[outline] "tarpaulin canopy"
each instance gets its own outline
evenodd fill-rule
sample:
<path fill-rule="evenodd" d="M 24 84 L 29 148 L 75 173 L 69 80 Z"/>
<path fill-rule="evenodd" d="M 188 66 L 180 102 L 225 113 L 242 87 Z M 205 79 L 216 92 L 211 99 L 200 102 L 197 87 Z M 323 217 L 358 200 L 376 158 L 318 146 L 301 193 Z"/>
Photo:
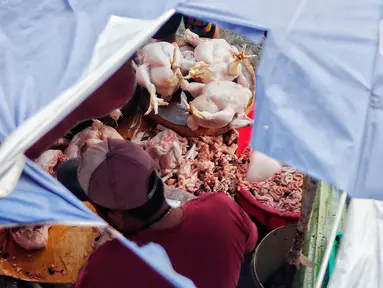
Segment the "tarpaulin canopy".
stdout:
<path fill-rule="evenodd" d="M 230 1 L 200 0 L 139 1 L 125 0 L 42 0 L 19 1 L 0 2 L 0 46 L 2 53 L 0 60 L 0 138 L 2 144 L 0 152 L 0 195 L 10 194 L 0 200 L 0 224 L 5 225 L 22 225 L 42 222 L 94 225 L 105 224 L 52 178 L 27 159 L 25 164 L 22 155 L 40 139 L 50 133 L 51 139 L 58 138 L 77 121 L 109 112 L 126 101 L 132 88 L 132 72 L 126 62 L 136 49 L 162 25 L 175 11 L 214 22 L 247 36 L 257 42 L 264 29 L 270 29 L 257 76 L 257 102 L 256 125 L 252 144 L 256 149 L 296 167 L 347 191 L 350 195 L 382 199 L 379 182 L 381 132 L 381 89 L 378 81 L 381 75 L 381 56 L 379 48 L 379 27 L 382 5 L 378 0 L 307 1 L 247 0 Z M 139 248 L 125 239 L 120 238 L 126 245 L 178 287 L 193 287 L 192 283 L 172 270 L 171 265 L 163 250 L 156 246 Z M 125 93 L 118 94 L 124 85 L 124 75 L 128 75 Z M 25 167 L 15 189 L 11 185 Z M 113 90 L 105 89 L 107 85 L 121 88 Z M 98 104 L 106 95 L 111 99 Z M 120 18 L 109 18 L 113 14 Z M 44 146 L 50 142 L 44 139 Z"/>

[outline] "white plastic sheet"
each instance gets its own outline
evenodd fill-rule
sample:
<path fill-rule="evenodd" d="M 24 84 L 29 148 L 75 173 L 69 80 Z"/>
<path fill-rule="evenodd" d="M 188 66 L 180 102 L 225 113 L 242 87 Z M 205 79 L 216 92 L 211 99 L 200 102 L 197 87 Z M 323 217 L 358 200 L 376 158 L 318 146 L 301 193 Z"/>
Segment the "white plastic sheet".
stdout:
<path fill-rule="evenodd" d="M 344 235 L 336 262 L 334 274 L 330 280 L 329 288 L 383 288 L 383 202 L 374 200 L 354 199 L 350 204 Z"/>

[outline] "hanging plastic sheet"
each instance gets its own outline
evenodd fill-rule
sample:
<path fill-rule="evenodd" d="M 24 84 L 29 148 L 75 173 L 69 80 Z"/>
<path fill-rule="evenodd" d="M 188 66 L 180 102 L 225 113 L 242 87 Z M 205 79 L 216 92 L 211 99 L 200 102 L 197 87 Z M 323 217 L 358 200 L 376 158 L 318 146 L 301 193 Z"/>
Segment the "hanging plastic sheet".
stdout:
<path fill-rule="evenodd" d="M 292 20 L 283 27 L 277 27 L 269 32 L 258 73 L 257 84 L 257 110 L 253 146 L 258 150 L 294 166 L 347 192 L 350 196 L 383 199 L 380 172 L 383 168 L 381 160 L 383 140 L 382 85 L 383 57 L 379 51 L 380 35 L 379 24 L 382 18 L 383 1 L 368 0 L 338 1 L 325 0 L 320 2 L 310 1 L 301 1 Z"/>
<path fill-rule="evenodd" d="M 350 203 L 344 235 L 342 239 L 336 262 L 334 274 L 330 280 L 329 287 L 334 288 L 364 287 L 373 288 L 383 287 L 382 271 L 383 261 L 383 251 L 382 247 L 383 231 L 383 202 L 374 200 L 354 199 Z"/>

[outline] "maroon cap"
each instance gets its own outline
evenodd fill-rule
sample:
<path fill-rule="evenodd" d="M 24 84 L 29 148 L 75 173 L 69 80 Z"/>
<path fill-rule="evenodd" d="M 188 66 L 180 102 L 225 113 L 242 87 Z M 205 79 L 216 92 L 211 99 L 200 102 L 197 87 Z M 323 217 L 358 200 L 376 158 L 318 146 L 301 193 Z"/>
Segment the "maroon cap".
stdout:
<path fill-rule="evenodd" d="M 152 174 L 156 169 L 156 164 L 149 155 L 138 145 L 126 140 L 114 139 L 109 139 L 100 141 L 91 146 L 83 153 L 81 161 L 77 171 L 79 183 L 91 201 L 103 207 L 118 210 L 127 210 L 139 207 L 146 203 L 150 199 L 149 190 L 149 181 Z"/>

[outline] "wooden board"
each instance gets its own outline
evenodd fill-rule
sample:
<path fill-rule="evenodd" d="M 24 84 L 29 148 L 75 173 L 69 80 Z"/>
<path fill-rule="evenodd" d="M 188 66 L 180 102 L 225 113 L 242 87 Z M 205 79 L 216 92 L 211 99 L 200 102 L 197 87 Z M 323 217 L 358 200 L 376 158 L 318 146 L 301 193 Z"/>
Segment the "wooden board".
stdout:
<path fill-rule="evenodd" d="M 22 280 L 45 283 L 74 283 L 81 268 L 87 260 L 89 256 L 93 251 L 92 245 L 94 240 L 98 235 L 98 228 L 75 226 L 77 227 L 53 225 L 49 231 L 49 235 L 48 246 L 44 249 L 36 251 L 27 251 L 18 246 L 10 237 L 5 237 L 7 233 L 0 238 L 0 247 L 3 247 L 2 252 L 2 257 L 0 260 L 0 275 L 8 276 Z M 96 211 L 91 204 L 87 202 L 85 204 L 94 211 Z M 48 270 L 52 266 L 55 271 L 52 275 Z"/>
<path fill-rule="evenodd" d="M 220 128 L 200 128 L 193 132 L 187 125 L 187 118 L 188 116 L 187 109 L 180 99 L 181 93 L 185 93 L 188 99 L 192 100 L 191 96 L 179 89 L 173 96 L 168 106 L 159 107 L 159 112 L 156 116 L 153 112 L 149 116 L 154 122 L 170 128 L 182 136 L 191 137 L 206 135 L 218 135 L 223 134 L 230 130 L 229 124 L 228 126 Z M 250 89 L 253 94 L 253 96 L 245 110 L 247 115 L 253 108 L 255 100 L 256 82 L 255 71 L 249 60 L 245 59 L 243 63 L 243 73 L 250 84 Z M 140 103 L 143 110 L 146 111 L 149 103 L 149 95 L 146 89 L 137 86 L 139 96 L 141 101 Z M 179 41 L 177 42 L 181 49 L 188 44 L 183 41 Z"/>

